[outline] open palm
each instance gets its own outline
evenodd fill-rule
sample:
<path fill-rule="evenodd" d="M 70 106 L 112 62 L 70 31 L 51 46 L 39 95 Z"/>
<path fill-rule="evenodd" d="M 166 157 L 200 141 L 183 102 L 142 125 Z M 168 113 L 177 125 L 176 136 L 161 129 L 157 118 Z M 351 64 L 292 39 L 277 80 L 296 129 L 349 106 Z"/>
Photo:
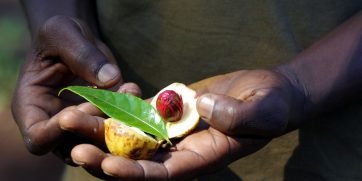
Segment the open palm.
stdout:
<path fill-rule="evenodd" d="M 296 124 L 293 119 L 299 112 L 292 109 L 301 105 L 296 104 L 295 90 L 284 76 L 276 72 L 264 70 L 255 70 L 251 71 L 241 71 L 214 77 L 189 85 L 201 95 L 198 99 L 198 110 L 205 122 L 211 126 L 201 123 L 196 130 L 178 143 L 171 150 L 160 150 L 152 160 L 133 160 L 118 156 L 109 155 L 93 145 L 85 144 L 76 146 L 72 151 L 72 158 L 93 174 L 99 176 L 105 173 L 113 177 L 127 180 L 140 179 L 140 180 L 149 179 L 181 179 L 190 178 L 209 173 L 234 161 L 258 150 L 268 143 L 272 138 L 286 132 L 290 126 Z"/>

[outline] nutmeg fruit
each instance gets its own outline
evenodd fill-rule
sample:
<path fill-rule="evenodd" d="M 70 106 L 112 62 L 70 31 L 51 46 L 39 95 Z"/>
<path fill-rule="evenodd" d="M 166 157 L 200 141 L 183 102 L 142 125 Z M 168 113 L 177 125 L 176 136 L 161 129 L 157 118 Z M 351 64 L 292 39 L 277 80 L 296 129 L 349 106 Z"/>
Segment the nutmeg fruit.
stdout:
<path fill-rule="evenodd" d="M 172 90 L 166 90 L 162 92 L 161 92 L 157 98 L 156 103 L 156 107 L 160 114 L 164 119 L 164 120 L 168 122 L 172 122 L 179 121 L 181 118 L 183 114 L 183 103 L 182 96 L 181 96 L 174 91 Z"/>
<path fill-rule="evenodd" d="M 183 84 L 179 83 L 174 83 L 162 89 L 151 101 L 151 105 L 155 108 L 159 110 L 161 117 L 165 116 L 167 121 L 165 123 L 169 139 L 184 137 L 190 133 L 198 124 L 200 117 L 196 109 L 196 92 Z M 148 159 L 152 157 L 164 140 L 158 140 L 152 136 L 145 133 L 137 128 L 125 125 L 119 121 L 110 118 L 104 121 L 105 133 L 105 139 L 107 147 L 112 154 L 122 156 L 133 159 Z"/>

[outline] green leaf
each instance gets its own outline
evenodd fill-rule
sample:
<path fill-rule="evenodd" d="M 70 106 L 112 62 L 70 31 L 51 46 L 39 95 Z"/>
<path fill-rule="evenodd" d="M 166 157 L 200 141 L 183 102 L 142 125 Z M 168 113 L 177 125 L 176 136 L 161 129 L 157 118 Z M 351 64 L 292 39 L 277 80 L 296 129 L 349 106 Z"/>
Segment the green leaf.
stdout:
<path fill-rule="evenodd" d="M 170 143 L 167 132 L 165 124 L 162 118 L 159 114 L 157 110 L 151 105 L 143 100 L 135 96 L 128 94 L 123 94 L 106 90 L 96 89 L 88 87 L 80 86 L 70 86 L 62 89 L 59 93 L 60 95 L 62 91 L 67 90 L 74 92 L 93 104 L 101 110 L 110 117 L 120 121 L 126 125 L 138 128 L 144 132 L 148 133 L 157 137 L 165 140 Z"/>

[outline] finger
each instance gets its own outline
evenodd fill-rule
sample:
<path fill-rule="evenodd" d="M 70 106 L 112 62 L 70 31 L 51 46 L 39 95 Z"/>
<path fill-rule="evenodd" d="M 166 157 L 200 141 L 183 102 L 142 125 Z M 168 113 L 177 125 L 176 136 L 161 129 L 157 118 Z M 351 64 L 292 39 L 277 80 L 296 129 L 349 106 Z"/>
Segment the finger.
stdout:
<path fill-rule="evenodd" d="M 264 140 L 255 140 L 247 139 L 235 140 L 213 129 L 212 129 L 208 131 L 205 130 L 192 135 L 177 145 L 177 151 L 171 152 L 158 152 L 153 161 L 147 160 L 134 160 L 116 156 L 110 156 L 104 159 L 102 163 L 102 168 L 106 174 L 118 178 L 128 180 L 184 180 L 208 173 L 211 173 L 219 168 L 224 166 L 236 159 L 256 151 L 266 144 Z"/>
<path fill-rule="evenodd" d="M 55 16 L 47 21 L 39 33 L 39 37 L 37 43 L 38 54 L 43 57 L 59 57 L 69 68 L 73 73 L 81 77 L 87 81 L 101 87 L 109 87 L 121 80 L 121 76 L 120 71 L 115 64 L 111 63 L 107 58 L 88 37 L 82 34 L 82 29 L 88 29 L 88 27 L 80 27 L 80 23 L 77 23 L 78 20 L 76 20 L 61 16 Z"/>
<path fill-rule="evenodd" d="M 115 57 L 109 48 L 102 42 L 98 40 L 95 40 L 95 43 L 97 47 L 107 58 L 111 63 L 116 64 L 117 64 L 117 61 Z M 93 36 L 92 34 L 91 36 Z"/>
<path fill-rule="evenodd" d="M 103 171 L 106 175 L 118 178 L 122 178 L 125 180 L 141 180 L 146 179 L 150 180 L 159 179 L 163 180 L 163 179 L 167 178 L 167 172 L 162 164 L 156 162 L 148 161 L 137 161 L 117 156 L 109 156 L 102 151 L 98 148 L 92 145 L 86 144 L 81 144 L 73 148 L 71 154 L 73 161 L 84 168 L 89 172 L 94 175 L 98 177 L 105 178 Z M 148 172 L 144 175 L 144 169 Z"/>
<path fill-rule="evenodd" d="M 207 169 L 207 161 L 203 159 L 203 157 L 195 152 L 185 150 L 187 151 L 181 151 L 173 152 L 164 155 L 163 162 L 158 162 L 147 160 L 134 160 L 123 157 L 117 156 L 110 156 L 104 159 L 102 163 L 102 168 L 105 173 L 110 176 L 124 180 L 186 180 L 205 173 Z"/>
<path fill-rule="evenodd" d="M 247 135 L 272 136 L 278 135 L 285 130 L 287 121 L 285 120 L 286 116 L 284 110 L 286 109 L 274 105 L 284 105 L 282 104 L 277 104 L 277 100 L 271 99 L 259 99 L 256 95 L 252 101 L 242 101 L 228 96 L 208 93 L 210 94 L 205 94 L 198 99 L 197 104 L 197 109 L 201 117 L 214 128 L 224 133 L 231 135 Z"/>
<path fill-rule="evenodd" d="M 26 146 L 28 150 L 32 153 L 37 155 L 41 155 L 46 153 L 53 149 L 55 145 L 57 140 L 62 136 L 62 132 L 59 126 L 57 118 L 58 114 L 54 115 L 53 117 L 49 118 L 49 113 L 45 112 L 43 107 L 39 106 L 37 101 L 41 102 L 46 100 L 46 103 L 55 105 L 60 104 L 59 100 L 55 99 L 51 96 L 40 96 L 38 100 L 26 99 L 23 97 L 24 102 L 20 102 L 17 98 L 13 104 L 13 114 L 15 119 L 21 130 L 24 140 Z M 74 107 L 70 107 L 66 109 L 71 109 Z M 32 103 L 28 101 L 35 101 Z M 31 88 L 26 90 L 32 90 Z"/>
<path fill-rule="evenodd" d="M 53 150 L 52 148 L 52 153 L 54 154 L 61 160 L 68 165 L 77 166 L 77 164 L 75 164 L 71 158 L 70 153 L 74 146 L 84 143 L 85 143 L 88 141 L 84 138 L 82 138 L 72 133 L 67 132 L 63 134 L 62 134 L 57 143 Z"/>
<path fill-rule="evenodd" d="M 88 102 L 84 102 L 86 103 L 82 103 L 77 106 L 76 105 L 76 109 L 77 109 L 82 112 L 93 116 L 104 117 L 105 117 L 105 115 L 102 111 L 92 104 Z"/>
<path fill-rule="evenodd" d="M 95 176 L 104 179 L 110 178 L 104 174 L 102 169 L 101 166 L 102 161 L 107 157 L 107 154 L 105 153 L 100 149 L 93 145 L 87 144 L 81 144 L 74 147 L 71 152 L 71 155 L 73 162 L 87 170 L 90 173 Z"/>
<path fill-rule="evenodd" d="M 103 124 L 104 118 L 99 117 L 90 115 L 78 110 L 79 109 L 73 109 L 71 110 L 63 111 L 57 118 L 59 122 L 59 124 L 62 130 L 65 130 L 76 134 L 86 138 L 96 144 L 100 146 L 104 147 L 104 128 Z"/>
<path fill-rule="evenodd" d="M 142 96 L 142 92 L 139 86 L 136 84 L 132 82 L 127 82 L 129 83 L 124 83 L 124 84 L 120 86 L 117 92 L 124 93 L 126 93 L 131 94 L 135 96 L 140 97 Z"/>
<path fill-rule="evenodd" d="M 164 165 L 160 163 L 144 160 L 138 160 L 138 161 L 118 156 L 109 156 L 103 160 L 102 164 L 102 168 L 105 174 L 116 178 L 120 178 L 122 180 L 166 180 L 168 177 L 168 172 Z"/>
<path fill-rule="evenodd" d="M 66 163 L 72 165 L 76 165 L 73 161 L 70 156 L 71 151 L 73 148 L 75 146 L 82 143 L 92 142 L 104 147 L 104 140 L 102 136 L 104 132 L 100 131 L 97 135 L 98 129 L 103 130 L 103 128 L 99 128 L 93 125 L 95 121 L 91 121 L 85 122 L 84 119 L 98 119 L 103 120 L 103 118 L 97 117 L 94 115 L 103 115 L 103 113 L 97 108 L 89 103 L 84 103 L 77 106 L 72 106 L 65 109 L 55 117 L 53 119 L 57 122 L 59 127 L 67 132 L 63 132 L 61 138 L 52 152 L 62 160 Z M 79 115 L 77 116 L 73 115 Z"/>

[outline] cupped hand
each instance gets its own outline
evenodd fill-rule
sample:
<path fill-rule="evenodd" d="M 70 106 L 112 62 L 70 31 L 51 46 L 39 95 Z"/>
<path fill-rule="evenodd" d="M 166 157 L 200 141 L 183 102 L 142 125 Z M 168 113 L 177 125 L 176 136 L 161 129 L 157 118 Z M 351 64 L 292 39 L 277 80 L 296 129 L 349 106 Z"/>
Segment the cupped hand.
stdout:
<path fill-rule="evenodd" d="M 26 145 L 30 152 L 37 154 L 42 154 L 52 151 L 65 158 L 69 157 L 70 150 L 79 139 L 72 134 L 61 129 L 57 121 L 53 116 L 67 106 L 78 104 L 82 101 L 78 97 L 67 94 L 57 95 L 60 89 L 70 85 L 89 85 L 107 88 L 111 87 L 122 82 L 122 78 L 114 57 L 109 49 L 93 35 L 89 29 L 82 21 L 68 17 L 56 16 L 46 21 L 33 39 L 32 49 L 28 54 L 25 62 L 22 67 L 13 100 L 12 105 L 13 115 L 23 136 Z"/>
<path fill-rule="evenodd" d="M 196 90 L 200 96 L 197 103 L 197 107 L 202 119 L 211 126 L 204 126 L 201 122 L 199 128 L 178 143 L 170 150 L 162 150 L 151 160 L 134 160 L 108 154 L 91 144 L 82 144 L 75 147 L 72 151 L 72 157 L 75 162 L 81 165 L 91 173 L 97 176 L 102 176 L 102 171 L 111 178 L 123 180 L 182 180 L 210 173 L 242 157 L 257 151 L 268 143 L 271 139 L 292 129 L 297 126 L 302 115 L 303 97 L 284 75 L 277 72 L 266 70 L 253 70 L 249 71 L 241 71 L 214 77 L 189 85 Z"/>

